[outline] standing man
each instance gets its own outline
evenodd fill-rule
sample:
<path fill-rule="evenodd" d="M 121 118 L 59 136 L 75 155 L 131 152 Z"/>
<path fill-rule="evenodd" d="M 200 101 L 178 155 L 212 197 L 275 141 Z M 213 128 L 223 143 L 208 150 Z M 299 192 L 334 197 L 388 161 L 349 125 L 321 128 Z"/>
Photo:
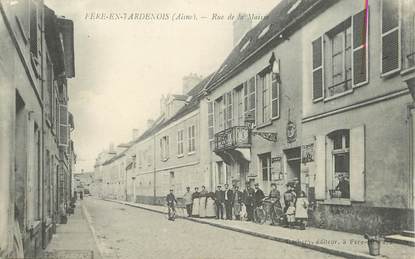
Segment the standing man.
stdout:
<path fill-rule="evenodd" d="M 200 196 L 199 188 L 195 187 L 195 191 L 192 195 L 192 217 L 199 217 L 200 198 Z"/>
<path fill-rule="evenodd" d="M 262 190 L 259 188 L 259 184 L 257 183 L 255 183 L 255 187 L 254 202 L 255 208 L 260 205 L 265 197 L 265 196 Z"/>
<path fill-rule="evenodd" d="M 223 219 L 223 210 L 224 196 L 225 198 L 224 193 L 221 189 L 221 186 L 219 185 L 218 184 L 217 189 L 215 192 L 215 196 L 216 212 L 216 219 Z"/>
<path fill-rule="evenodd" d="M 242 192 L 239 191 L 239 188 L 236 184 L 234 188 L 233 199 L 233 207 L 236 220 L 240 220 L 241 207 L 242 203 Z"/>
<path fill-rule="evenodd" d="M 229 189 L 229 185 L 227 184 L 225 184 L 225 205 L 226 219 L 228 220 L 232 220 L 232 214 L 233 198 L 233 194 L 232 190 Z"/>
<path fill-rule="evenodd" d="M 189 217 L 193 216 L 192 215 L 192 206 L 193 202 L 192 195 L 190 191 L 190 187 L 186 187 L 186 192 L 183 196 L 183 197 L 185 204 L 188 216 Z"/>
<path fill-rule="evenodd" d="M 176 211 L 175 208 L 175 204 L 177 204 L 177 201 L 173 193 L 173 189 L 170 189 L 170 193 L 168 194 L 166 198 L 166 202 L 168 207 L 168 214 L 169 220 L 174 220 Z"/>
<path fill-rule="evenodd" d="M 253 221 L 253 215 L 254 197 L 254 190 L 251 188 L 250 183 L 251 182 L 246 182 L 246 188 L 243 193 L 243 202 L 246 208 L 248 221 Z"/>

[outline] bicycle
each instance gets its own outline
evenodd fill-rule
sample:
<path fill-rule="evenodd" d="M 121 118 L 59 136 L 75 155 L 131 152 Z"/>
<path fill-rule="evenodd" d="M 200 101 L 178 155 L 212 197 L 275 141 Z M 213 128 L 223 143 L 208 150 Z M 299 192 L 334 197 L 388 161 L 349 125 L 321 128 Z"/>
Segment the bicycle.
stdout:
<path fill-rule="evenodd" d="M 267 211 L 265 210 L 263 202 L 261 202 L 254 210 L 254 222 L 261 225 L 265 223 L 267 218 Z"/>
<path fill-rule="evenodd" d="M 168 209 L 168 219 L 174 221 L 176 216 L 176 209 L 175 211 L 174 205 L 167 205 Z"/>
<path fill-rule="evenodd" d="M 278 225 L 282 222 L 283 222 L 284 213 L 281 205 L 279 201 L 275 201 L 275 202 L 270 201 L 271 205 L 270 209 L 269 210 L 269 216 L 273 225 Z"/>

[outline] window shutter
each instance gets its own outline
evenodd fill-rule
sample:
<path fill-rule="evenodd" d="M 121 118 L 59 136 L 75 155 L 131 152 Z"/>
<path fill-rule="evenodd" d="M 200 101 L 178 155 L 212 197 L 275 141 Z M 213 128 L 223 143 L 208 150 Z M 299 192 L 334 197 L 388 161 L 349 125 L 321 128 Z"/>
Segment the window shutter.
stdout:
<path fill-rule="evenodd" d="M 324 81 L 323 60 L 323 40 L 321 36 L 320 38 L 319 38 L 312 42 L 312 56 L 313 60 L 312 61 L 313 65 L 312 68 L 313 74 L 312 78 L 313 96 L 313 100 L 316 101 L 324 97 Z"/>
<path fill-rule="evenodd" d="M 400 19 L 399 0 L 382 0 L 382 21 L 381 19 L 382 27 L 382 50 L 381 71 L 382 75 L 387 75 L 395 72 L 400 70 L 400 38 Z"/>
<path fill-rule="evenodd" d="M 350 134 L 350 193 L 350 197 L 352 201 L 364 201 L 365 191 L 365 132 L 364 125 L 356 128 L 351 129 Z"/>
<path fill-rule="evenodd" d="M 62 104 L 60 104 L 59 107 L 59 145 L 67 147 L 68 146 L 69 136 L 68 113 L 67 106 Z"/>
<path fill-rule="evenodd" d="M 324 136 L 316 136 L 315 151 L 315 193 L 316 199 L 320 200 L 324 200 L 326 197 L 326 137 Z"/>
<path fill-rule="evenodd" d="M 352 68 L 353 70 L 353 87 L 357 87 L 362 85 L 368 82 L 368 42 L 369 14 L 368 9 L 364 9 L 364 10 L 360 12 L 353 16 L 353 46 L 352 44 L 353 50 Z"/>

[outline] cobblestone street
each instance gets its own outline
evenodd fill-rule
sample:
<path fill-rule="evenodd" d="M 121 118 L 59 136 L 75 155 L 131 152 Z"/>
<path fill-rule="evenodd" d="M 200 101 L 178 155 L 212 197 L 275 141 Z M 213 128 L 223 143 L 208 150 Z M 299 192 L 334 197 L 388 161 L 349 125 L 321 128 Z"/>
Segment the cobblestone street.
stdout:
<path fill-rule="evenodd" d="M 178 219 L 174 222 L 168 221 L 165 215 L 160 214 L 110 202 L 92 199 L 87 199 L 83 203 L 92 221 L 92 225 L 95 230 L 100 248 L 107 257 L 128 258 L 179 258 L 225 258 L 275 258 L 277 254 L 279 258 L 293 258 L 293 254 L 297 258 L 337 258 L 333 256 L 306 249 L 254 237 L 184 220 Z"/>

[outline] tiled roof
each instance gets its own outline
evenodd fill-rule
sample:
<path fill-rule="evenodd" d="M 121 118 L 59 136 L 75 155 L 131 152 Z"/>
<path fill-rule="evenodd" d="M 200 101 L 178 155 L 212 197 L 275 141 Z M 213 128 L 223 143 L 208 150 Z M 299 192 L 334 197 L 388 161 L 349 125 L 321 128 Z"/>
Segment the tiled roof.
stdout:
<path fill-rule="evenodd" d="M 252 58 L 255 54 L 260 52 L 266 46 L 272 44 L 277 45 L 288 37 L 289 34 L 301 27 L 302 23 L 313 16 L 314 13 L 323 11 L 339 0 L 282 0 L 267 16 L 252 29 L 246 33 L 239 43 L 231 52 L 222 64 L 218 69 L 211 81 L 206 87 L 207 91 L 213 88 L 223 81 L 233 76 L 244 63 Z"/>

